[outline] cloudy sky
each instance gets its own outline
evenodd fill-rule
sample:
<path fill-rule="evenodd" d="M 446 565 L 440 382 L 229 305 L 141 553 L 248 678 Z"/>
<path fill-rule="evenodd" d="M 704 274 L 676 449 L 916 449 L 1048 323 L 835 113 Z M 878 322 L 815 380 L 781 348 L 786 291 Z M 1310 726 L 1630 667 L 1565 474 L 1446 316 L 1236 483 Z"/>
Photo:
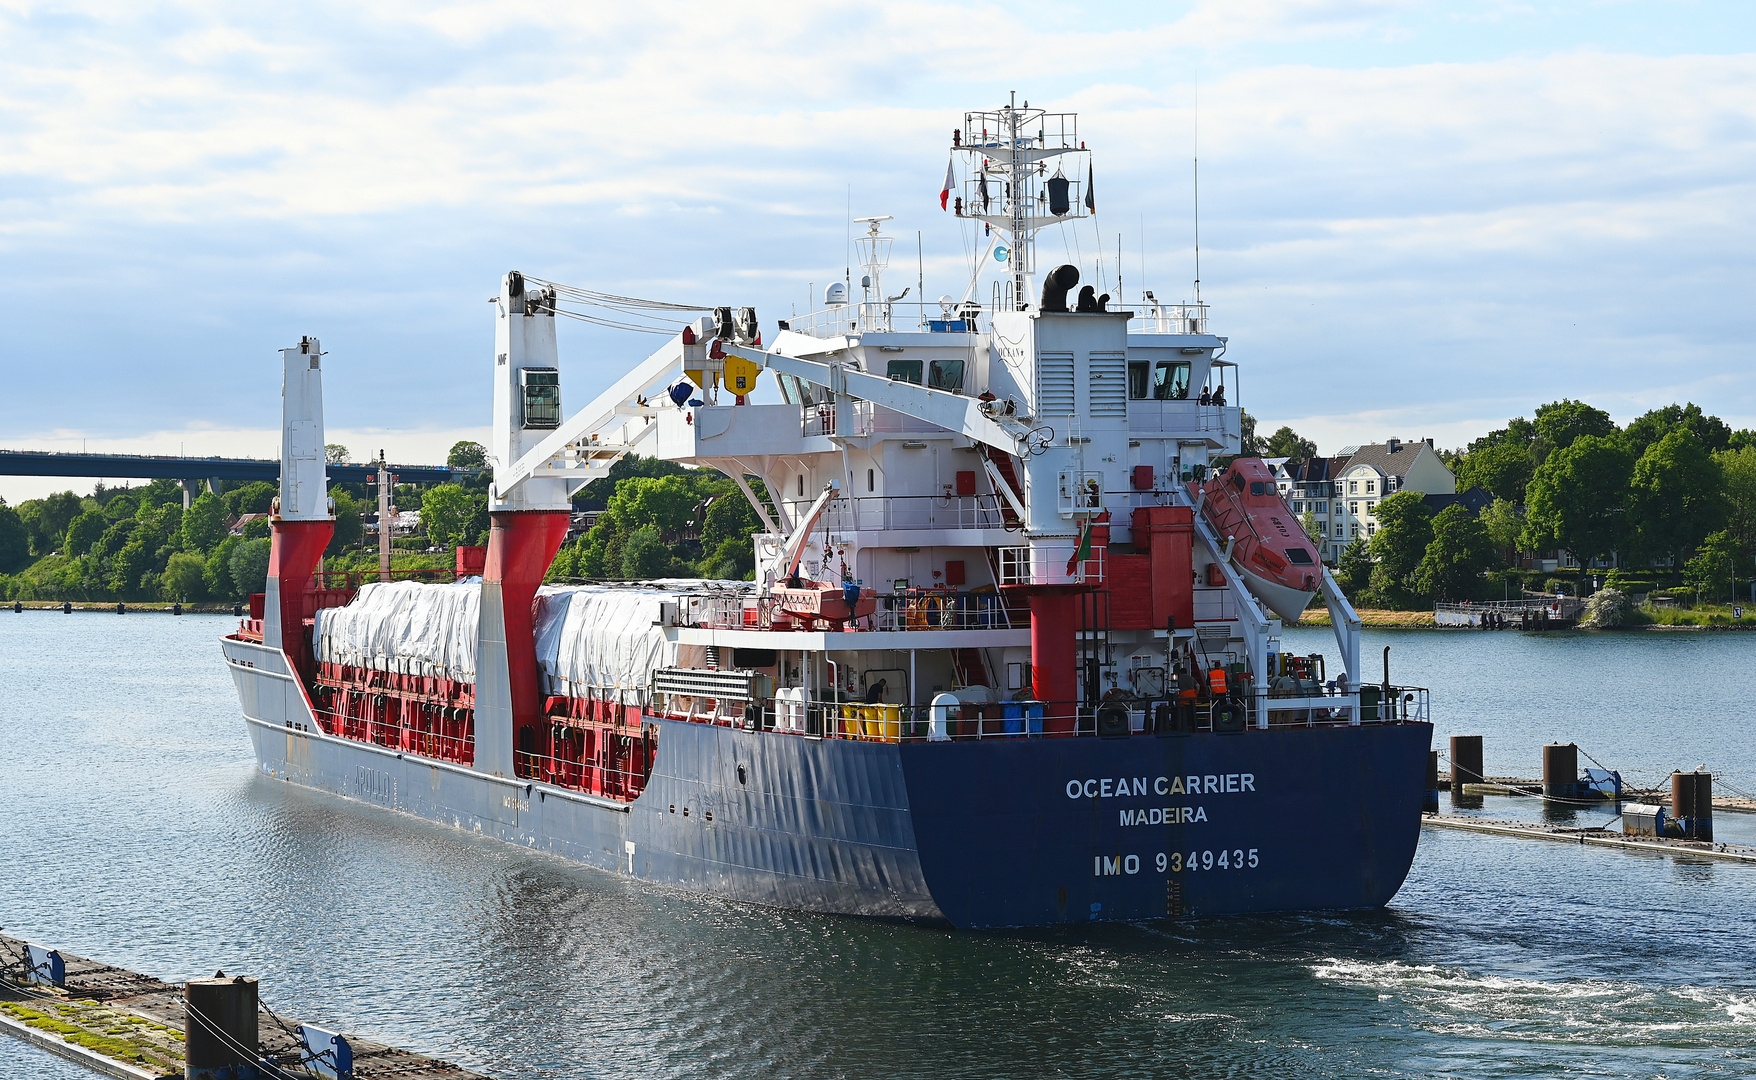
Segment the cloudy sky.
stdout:
<path fill-rule="evenodd" d="M 1756 382 L 1748 377 L 1756 320 L 1756 6 L 1747 1 L 1253 0 L 1135 5 L 861 3 L 450 4 L 21 3 L 0 4 L 0 447 L 274 456 L 279 409 L 277 349 L 311 333 L 325 344 L 330 434 L 363 458 L 383 446 L 395 461 L 439 461 L 452 441 L 485 433 L 494 292 L 505 269 L 608 292 L 690 303 L 754 305 L 769 326 L 843 271 L 847 214 L 894 214 L 899 264 L 911 263 L 918 231 L 930 297 L 963 290 L 970 240 L 936 203 L 950 135 L 965 109 L 996 107 L 1013 89 L 1036 106 L 1078 111 L 1102 198 L 1096 228 L 1042 234 L 1042 263 L 1121 248 L 1125 289 L 1182 299 L 1193 279 L 1191 173 L 1198 94 L 1203 292 L 1243 371 L 1242 402 L 1267 425 L 1290 423 L 1327 451 L 1392 435 L 1455 444 L 1562 395 L 1589 399 L 1622 421 L 1670 400 L 1693 400 L 1739 426 L 1756 426 Z M 656 343 L 636 334 L 564 325 L 565 398 L 576 408 Z M 65 484 L 0 478 L 0 495 L 15 501 Z"/>

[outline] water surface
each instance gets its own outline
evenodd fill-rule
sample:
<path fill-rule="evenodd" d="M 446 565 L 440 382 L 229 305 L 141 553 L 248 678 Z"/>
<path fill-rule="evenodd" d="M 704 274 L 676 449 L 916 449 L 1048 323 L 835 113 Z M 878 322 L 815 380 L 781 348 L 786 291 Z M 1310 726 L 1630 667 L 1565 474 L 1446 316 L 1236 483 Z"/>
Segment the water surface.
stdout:
<path fill-rule="evenodd" d="M 1756 1074 L 1756 868 L 1425 830 L 1410 881 L 1386 911 L 988 933 L 957 932 L 781 912 L 670 893 L 260 777 L 215 642 L 229 618 L 0 613 L 0 922 L 8 931 L 175 980 L 222 969 L 261 976 L 265 1000 L 287 1014 L 340 1026 L 506 1077 L 1359 1077 L 1726 1077 Z M 1756 646 L 1751 635 L 1549 635 L 1368 632 L 1368 655 L 1390 642 L 1394 679 L 1433 686 L 1440 734 L 1483 733 L 1490 772 L 1534 774 L 1543 742 L 1562 738 L 1643 779 L 1702 763 L 1751 785 L 1756 763 L 1736 677 Z M 11 1039 L 0 1039 L 0 1076 L 88 1076 Z M 1326 632 L 1289 631 L 1289 648 L 1323 648 Z"/>

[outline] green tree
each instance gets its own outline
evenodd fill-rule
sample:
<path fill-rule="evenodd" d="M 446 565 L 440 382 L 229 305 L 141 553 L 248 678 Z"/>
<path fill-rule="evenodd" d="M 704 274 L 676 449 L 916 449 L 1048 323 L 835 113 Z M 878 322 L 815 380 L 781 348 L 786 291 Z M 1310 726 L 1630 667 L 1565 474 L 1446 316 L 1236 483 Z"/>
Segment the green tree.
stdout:
<path fill-rule="evenodd" d="M 181 505 L 183 491 L 180 481 L 167 478 L 161 478 L 152 481 L 138 493 L 141 507 L 159 507 L 173 503 Z"/>
<path fill-rule="evenodd" d="M 1509 564 L 1515 560 L 1520 536 L 1524 526 L 1524 517 L 1517 505 L 1505 498 L 1496 498 L 1491 505 L 1482 511 L 1480 519 L 1491 541 Z"/>
<path fill-rule="evenodd" d="M 1721 469 L 1700 438 L 1688 429 L 1679 427 L 1650 446 L 1635 465 L 1632 473 L 1630 511 L 1640 549 L 1650 555 L 1671 557 L 1679 563 L 1685 561 L 1706 536 L 1724 527 L 1727 517 L 1727 502 Z"/>
<path fill-rule="evenodd" d="M 754 564 L 754 549 L 748 537 L 727 537 L 702 562 L 700 572 L 703 577 L 722 580 L 748 580 L 753 576 Z"/>
<path fill-rule="evenodd" d="M 1371 572 L 1369 589 L 1373 602 L 1387 608 L 1406 610 L 1422 606 L 1424 602 L 1417 578 L 1420 563 L 1433 539 L 1432 515 L 1418 492 L 1404 491 L 1381 500 L 1377 507 L 1378 530 L 1369 543 L 1375 564 Z"/>
<path fill-rule="evenodd" d="M 1697 590 L 1702 600 L 1718 602 L 1730 599 L 1733 591 L 1736 544 L 1727 531 L 1722 530 L 1706 537 L 1684 567 L 1683 578 L 1686 585 Z"/>
<path fill-rule="evenodd" d="M 1434 517 L 1431 524 L 1432 538 L 1416 571 L 1416 585 L 1421 592 L 1442 600 L 1460 600 L 1472 598 L 1480 589 L 1483 574 L 1497 562 L 1493 541 L 1484 523 L 1459 504 L 1453 504 Z"/>
<path fill-rule="evenodd" d="M 1579 401 L 1564 399 L 1536 409 L 1534 425 L 1538 437 L 1537 454 L 1544 459 L 1553 452 L 1570 446 L 1576 439 L 1587 435 L 1608 438 L 1617 436 L 1618 429 L 1607 413 Z"/>
<path fill-rule="evenodd" d="M 265 538 L 241 541 L 231 553 L 228 567 L 232 583 L 240 596 L 265 592 L 272 540 Z"/>
<path fill-rule="evenodd" d="M 1756 553 L 1756 444 L 1725 451 L 1714 456 L 1720 466 L 1728 502 L 1728 530 L 1738 550 L 1746 556 Z"/>
<path fill-rule="evenodd" d="M 667 476 L 689 474 L 692 470 L 667 459 L 644 457 L 634 454 L 628 454 L 614 461 L 607 475 L 589 483 L 572 497 L 573 508 L 581 511 L 604 510 L 622 481 L 634 477 L 660 478 Z"/>
<path fill-rule="evenodd" d="M 1312 540 L 1321 547 L 1324 535 L 1323 524 L 1319 522 L 1314 511 L 1306 510 L 1300 517 L 1300 524 L 1308 538 Z"/>
<path fill-rule="evenodd" d="M 1716 416 L 1705 415 L 1700 407 L 1691 402 L 1682 407 L 1674 404 L 1647 412 L 1630 423 L 1625 432 L 1625 436 L 1636 459 L 1642 456 L 1650 446 L 1674 431 L 1687 430 L 1695 434 L 1709 451 L 1716 452 L 1728 449 L 1734 434 L 1726 423 Z"/>
<path fill-rule="evenodd" d="M 1521 547 L 1530 552 L 1562 547 L 1581 559 L 1582 566 L 1593 559 L 1607 558 L 1624 542 L 1627 532 L 1628 485 L 1633 468 L 1632 457 L 1619 439 L 1585 434 L 1551 455 L 1537 468 L 1528 490 L 1526 524 L 1521 536 Z"/>
<path fill-rule="evenodd" d="M 636 528 L 650 526 L 656 528 L 662 539 L 674 538 L 688 527 L 699 500 L 689 480 L 683 476 L 669 476 L 660 478 L 635 477 L 621 482 L 609 502 L 607 511 Z"/>
<path fill-rule="evenodd" d="M 1265 442 L 1257 437 L 1257 420 L 1246 411 L 1240 409 L 1240 447 L 1239 456 L 1264 456 Z"/>
<path fill-rule="evenodd" d="M 278 485 L 265 481 L 255 481 L 227 493 L 223 497 L 233 518 L 241 517 L 246 514 L 269 512 L 274 498 L 278 493 Z"/>
<path fill-rule="evenodd" d="M 1363 604 L 1366 590 L 1368 589 L 1373 565 L 1369 544 L 1364 536 L 1357 536 L 1344 549 L 1337 563 L 1335 576 L 1344 593 L 1357 602 Z"/>
<path fill-rule="evenodd" d="M 233 554 L 242 542 L 238 537 L 227 536 L 209 554 L 204 567 L 204 581 L 210 595 L 221 598 L 239 598 L 242 594 L 231 576 L 230 561 Z"/>
<path fill-rule="evenodd" d="M 351 453 L 345 445 L 331 443 L 325 445 L 325 458 L 327 464 L 343 464 L 351 461 Z"/>
<path fill-rule="evenodd" d="M 421 523 L 432 544 L 447 546 L 467 543 L 467 538 L 479 528 L 478 515 L 485 515 L 486 505 L 485 496 L 471 492 L 459 485 L 448 483 L 434 486 L 425 493 L 420 510 Z"/>
<path fill-rule="evenodd" d="M 140 506 L 139 500 L 126 493 L 115 495 L 102 505 L 105 517 L 112 522 L 134 517 L 138 511 Z"/>
<path fill-rule="evenodd" d="M 451 448 L 447 457 L 447 466 L 452 469 L 483 469 L 487 467 L 487 450 L 481 443 L 466 440 L 457 442 Z"/>
<path fill-rule="evenodd" d="M 149 529 L 137 529 L 135 534 L 111 557 L 107 582 L 110 589 L 118 595 L 129 595 L 142 588 L 142 578 L 151 571 L 154 547 Z"/>
<path fill-rule="evenodd" d="M 650 525 L 634 530 L 623 547 L 621 571 L 622 579 L 631 580 L 647 579 L 662 576 L 669 570 L 672 559 L 672 552 L 662 541 L 656 528 Z"/>
<path fill-rule="evenodd" d="M 8 572 L 21 567 L 30 559 L 30 540 L 29 531 L 16 509 L 7 505 L 4 499 L 0 499 L 0 572 Z"/>
<path fill-rule="evenodd" d="M 66 532 L 63 550 L 68 556 L 79 556 L 87 554 L 108 527 L 108 520 L 101 510 L 91 509 L 81 513 L 70 522 Z"/>
<path fill-rule="evenodd" d="M 709 506 L 701 530 L 701 543 L 704 551 L 715 552 L 728 540 L 737 540 L 747 547 L 751 546 L 751 538 L 760 528 L 760 523 L 754 511 L 740 492 L 732 491 L 719 497 Z"/>
<path fill-rule="evenodd" d="M 1470 450 L 1460 460 L 1457 470 L 1457 488 L 1464 491 L 1479 487 L 1500 499 L 1521 505 L 1526 499 L 1526 488 L 1533 475 L 1535 464 L 1528 447 L 1510 440 Z"/>
<path fill-rule="evenodd" d="M 182 551 L 171 554 L 161 578 L 161 595 L 164 600 L 189 602 L 202 599 L 206 593 L 205 572 L 205 557 L 190 551 Z"/>
<path fill-rule="evenodd" d="M 223 540 L 227 531 L 225 505 L 223 499 L 209 492 L 204 492 L 192 502 L 190 509 L 183 516 L 179 529 L 179 544 L 186 552 L 207 552 Z"/>
<path fill-rule="evenodd" d="M 325 553 L 331 556 L 338 555 L 358 544 L 363 534 L 363 524 L 359 504 L 346 489 L 331 488 L 335 508 L 334 531 Z"/>
<path fill-rule="evenodd" d="M 1263 457 L 1284 457 L 1293 462 L 1304 462 L 1317 456 L 1317 447 L 1314 442 L 1299 435 L 1289 426 L 1282 425 L 1269 437 L 1265 446 Z"/>
<path fill-rule="evenodd" d="M 131 517 L 114 522 L 108 526 L 90 549 L 91 556 L 98 561 L 106 560 L 128 543 L 139 526 L 138 520 Z"/>
<path fill-rule="evenodd" d="M 256 518 L 245 524 L 240 533 L 245 540 L 261 539 L 270 537 L 272 533 L 272 526 L 270 520 L 266 518 Z"/>
<path fill-rule="evenodd" d="M 69 523 L 82 512 L 81 499 L 71 491 L 63 491 L 38 500 L 30 500 L 20 504 L 16 509 L 29 530 L 33 552 L 45 554 L 62 546 Z"/>

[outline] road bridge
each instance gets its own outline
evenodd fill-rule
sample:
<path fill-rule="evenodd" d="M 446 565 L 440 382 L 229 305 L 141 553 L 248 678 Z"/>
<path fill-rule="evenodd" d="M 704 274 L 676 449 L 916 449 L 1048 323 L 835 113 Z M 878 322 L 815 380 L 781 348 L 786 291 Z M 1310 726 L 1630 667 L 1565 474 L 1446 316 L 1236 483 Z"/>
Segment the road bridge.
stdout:
<path fill-rule="evenodd" d="M 192 498 L 199 483 L 207 480 L 210 490 L 221 491 L 226 482 L 279 481 L 280 461 L 266 459 L 0 450 L 0 476 L 37 476 L 143 480 L 174 479 L 183 482 L 186 506 Z M 431 484 L 447 482 L 480 471 L 467 469 L 454 470 L 446 466 L 391 464 L 388 468 L 401 483 Z M 378 467 L 376 463 L 330 463 L 326 471 L 330 481 L 357 483 L 376 476 Z"/>

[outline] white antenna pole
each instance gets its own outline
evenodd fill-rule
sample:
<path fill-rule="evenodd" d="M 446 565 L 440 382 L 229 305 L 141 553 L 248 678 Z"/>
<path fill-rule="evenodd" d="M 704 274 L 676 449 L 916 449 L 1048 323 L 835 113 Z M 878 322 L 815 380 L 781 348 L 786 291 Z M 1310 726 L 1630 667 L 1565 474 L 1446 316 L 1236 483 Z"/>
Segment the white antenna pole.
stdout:
<path fill-rule="evenodd" d="M 1199 161 L 1198 150 L 1199 128 L 1199 91 L 1197 74 L 1194 87 L 1193 130 L 1192 146 L 1193 176 L 1194 243 L 1195 278 L 1194 282 L 1195 300 L 1198 305 L 1201 301 L 1201 293 L 1199 231 Z"/>

